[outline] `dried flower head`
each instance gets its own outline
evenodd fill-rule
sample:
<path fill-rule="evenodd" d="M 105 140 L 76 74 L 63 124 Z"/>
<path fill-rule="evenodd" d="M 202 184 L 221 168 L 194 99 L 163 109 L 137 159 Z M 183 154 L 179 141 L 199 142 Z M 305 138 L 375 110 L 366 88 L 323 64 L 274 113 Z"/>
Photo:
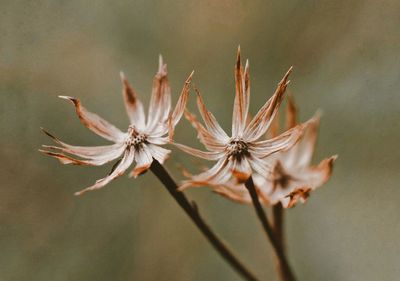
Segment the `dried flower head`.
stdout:
<path fill-rule="evenodd" d="M 254 176 L 255 185 L 262 203 L 275 204 L 280 203 L 286 208 L 294 206 L 298 201 L 305 202 L 311 191 L 321 186 L 329 180 L 333 167 L 333 163 L 337 156 L 330 157 L 323 160 L 316 166 L 311 166 L 312 157 L 316 145 L 317 133 L 319 122 L 319 116 L 317 115 L 304 123 L 305 131 L 298 142 L 290 149 L 284 152 L 279 152 L 273 156 L 274 165 L 272 170 L 267 177 L 259 175 Z M 244 185 L 231 182 L 227 184 L 213 187 L 216 192 L 228 198 L 238 202 L 251 204 L 251 199 Z M 296 116 L 296 108 L 292 98 L 289 98 L 286 117 L 287 121 L 287 129 L 297 125 Z"/>
<path fill-rule="evenodd" d="M 266 140 L 259 140 L 269 128 L 274 117 L 281 103 L 284 93 L 289 82 L 288 77 L 292 69 L 290 68 L 278 85 L 274 94 L 261 108 L 250 122 L 246 122 L 248 116 L 250 97 L 249 65 L 247 60 L 244 70 L 242 66 L 239 47 L 238 51 L 235 72 L 236 91 L 234 103 L 232 126 L 232 133 L 231 137 L 222 129 L 215 118 L 206 108 L 200 93 L 197 90 L 197 103 L 199 111 L 206 126 L 204 126 L 188 111 L 184 112 L 187 118 L 198 132 L 198 138 L 209 151 L 206 152 L 180 144 L 174 144 L 179 148 L 188 153 L 197 157 L 217 162 L 212 168 L 198 175 L 193 176 L 182 184 L 181 190 L 191 186 L 195 186 L 224 184 L 230 181 L 233 175 L 240 183 L 246 181 L 252 174 L 253 170 L 260 174 L 267 174 L 269 170 L 267 163 L 265 159 L 274 153 L 288 149 L 293 146 L 300 136 L 303 129 L 301 125 L 297 126 L 278 136 L 272 139 Z"/>
<path fill-rule="evenodd" d="M 116 178 L 120 176 L 136 161 L 136 166 L 129 175 L 136 177 L 149 169 L 154 158 L 162 164 L 168 157 L 171 151 L 161 147 L 169 142 L 172 137 L 174 128 L 183 114 L 188 97 L 190 84 L 193 73 L 187 78 L 175 109 L 171 113 L 171 91 L 167 76 L 167 68 L 160 55 L 158 71 L 154 78 L 147 120 L 146 119 L 143 106 L 136 93 L 122 72 L 121 75 L 124 101 L 130 124 L 125 133 L 97 115 L 84 108 L 78 99 L 61 95 L 60 98 L 71 101 L 81 122 L 89 129 L 98 135 L 114 143 L 110 145 L 89 147 L 69 145 L 63 142 L 46 131 L 42 130 L 60 146 L 42 146 L 47 149 L 39 151 L 58 159 L 61 163 L 67 164 L 99 166 L 119 158 L 109 174 L 104 178 L 97 180 L 95 184 L 74 194 L 79 195 L 87 191 L 98 189 L 103 187 Z M 74 158 L 69 155 L 75 155 L 81 159 Z"/>

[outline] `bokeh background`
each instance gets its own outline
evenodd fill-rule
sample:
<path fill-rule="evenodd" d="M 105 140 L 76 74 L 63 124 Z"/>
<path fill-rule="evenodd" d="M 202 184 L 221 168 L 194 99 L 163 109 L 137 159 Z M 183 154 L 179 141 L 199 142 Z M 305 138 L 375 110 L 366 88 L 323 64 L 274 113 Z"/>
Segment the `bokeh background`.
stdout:
<path fill-rule="evenodd" d="M 79 97 L 86 107 L 124 129 L 128 124 L 122 101 L 119 71 L 124 71 L 147 105 L 149 98 L 152 78 L 156 70 L 158 54 L 162 53 L 167 63 L 175 100 L 187 75 L 195 68 L 195 84 L 202 91 L 208 106 L 226 128 L 230 127 L 234 91 L 233 68 L 237 45 L 241 45 L 243 57 L 250 58 L 252 86 L 251 112 L 255 112 L 272 93 L 276 84 L 290 65 L 295 67 L 289 89 L 299 104 L 302 121 L 306 120 L 318 109 L 324 110 L 315 162 L 333 154 L 339 154 L 333 176 L 327 185 L 315 192 L 307 203 L 288 211 L 286 225 L 290 260 L 300 280 L 359 281 L 398 280 L 400 273 L 399 169 L 400 105 L 399 93 L 400 83 L 400 2 L 395 0 L 312 1 L 4 1 L 0 2 L 0 179 L 0 280 L 241 280 L 236 274 L 216 253 L 178 207 L 151 173 L 134 180 L 122 177 L 103 189 L 78 198 L 72 193 L 89 185 L 109 171 L 111 165 L 100 168 L 65 166 L 36 152 L 40 145 L 52 142 L 38 130 L 41 125 L 71 144 L 94 145 L 107 143 L 81 126 L 71 105 L 56 97 L 61 94 Z M 262 280 L 274 280 L 275 276 L 271 249 L 251 208 L 230 202 L 203 188 L 189 191 L 187 195 L 196 200 L 205 218 L 255 272 Z M 180 164 L 193 172 L 199 171 L 199 161 L 176 150 L 166 166 L 180 180 Z M 177 128 L 176 139 L 197 146 L 194 132 L 184 119 Z M 193 95 L 189 107 L 195 109 Z"/>

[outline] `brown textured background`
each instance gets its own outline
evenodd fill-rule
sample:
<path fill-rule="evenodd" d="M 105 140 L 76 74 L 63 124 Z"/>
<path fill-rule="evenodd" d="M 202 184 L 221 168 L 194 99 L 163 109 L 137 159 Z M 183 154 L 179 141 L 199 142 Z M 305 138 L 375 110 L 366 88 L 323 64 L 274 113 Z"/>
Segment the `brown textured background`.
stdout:
<path fill-rule="evenodd" d="M 395 0 L 377 1 L 116 1 L 2 1 L 0 5 L 0 179 L 0 280 L 239 280 L 238 276 L 223 262 L 150 173 L 135 181 L 122 177 L 102 190 L 77 198 L 72 194 L 107 173 L 111 166 L 97 168 L 64 166 L 36 152 L 41 144 L 50 142 L 38 129 L 43 126 L 67 142 L 88 145 L 105 143 L 81 125 L 68 104 L 56 95 L 78 96 L 87 107 L 124 129 L 127 125 L 118 73 L 123 69 L 142 98 L 147 103 L 159 53 L 163 54 L 168 66 L 175 99 L 186 76 L 195 68 L 194 82 L 203 93 L 207 104 L 224 126 L 229 127 L 234 94 L 233 67 L 237 45 L 241 44 L 243 56 L 250 58 L 252 87 L 251 112 L 255 112 L 270 95 L 284 71 L 292 64 L 295 68 L 289 89 L 298 101 L 303 121 L 320 108 L 324 111 L 316 159 L 339 153 L 333 177 L 327 185 L 314 193 L 307 204 L 290 210 L 287 221 L 288 243 L 291 261 L 300 280 L 358 281 L 397 280 L 400 275 L 399 169 L 400 105 L 399 93 L 400 83 L 400 2 Z M 251 208 L 232 203 L 204 189 L 190 190 L 187 195 L 197 200 L 203 214 L 214 227 L 264 280 L 273 280 L 275 275 L 271 251 Z M 178 164 L 186 165 L 190 171 L 199 171 L 193 158 L 176 150 L 166 165 L 179 179 Z M 195 145 L 195 133 L 184 120 L 178 128 L 176 136 L 179 141 Z"/>

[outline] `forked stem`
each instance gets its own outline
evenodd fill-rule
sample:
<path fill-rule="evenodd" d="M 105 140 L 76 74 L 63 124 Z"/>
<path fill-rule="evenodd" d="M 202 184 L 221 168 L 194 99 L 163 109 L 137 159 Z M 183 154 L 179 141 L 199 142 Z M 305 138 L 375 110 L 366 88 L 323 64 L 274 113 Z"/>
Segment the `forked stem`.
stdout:
<path fill-rule="evenodd" d="M 176 201 L 191 219 L 216 250 L 245 280 L 254 281 L 258 280 L 238 259 L 227 247 L 210 228 L 205 222 L 201 216 L 196 205 L 194 203 L 190 203 L 189 201 L 183 193 L 177 190 L 178 186 L 177 185 L 168 172 L 158 161 L 154 159 L 150 168 L 151 170 L 167 189 L 168 191 Z"/>
<path fill-rule="evenodd" d="M 244 183 L 249 192 L 257 215 L 272 245 L 276 255 L 278 262 L 279 274 L 282 281 L 296 281 L 295 277 L 292 271 L 285 255 L 284 250 L 281 244 L 269 222 L 266 214 L 259 200 L 258 196 L 252 177 L 251 177 Z"/>

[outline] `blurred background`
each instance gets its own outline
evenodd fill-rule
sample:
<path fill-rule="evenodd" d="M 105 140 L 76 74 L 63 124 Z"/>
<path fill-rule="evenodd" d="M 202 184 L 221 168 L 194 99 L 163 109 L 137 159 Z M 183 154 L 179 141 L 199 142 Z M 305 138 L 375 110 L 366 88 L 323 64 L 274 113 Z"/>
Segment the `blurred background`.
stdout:
<path fill-rule="evenodd" d="M 272 93 L 277 83 L 290 65 L 295 66 L 289 89 L 299 105 L 301 119 L 306 121 L 318 108 L 323 111 L 319 141 L 314 161 L 335 154 L 339 155 L 331 180 L 311 196 L 307 204 L 297 206 L 287 212 L 286 227 L 290 259 L 299 280 L 365 280 L 398 280 L 400 273 L 399 169 L 400 105 L 399 93 L 400 83 L 400 2 L 395 0 L 310 1 L 13 1 L 1 0 L 0 5 L 0 179 L 0 280 L 241 280 L 238 276 L 214 251 L 150 172 L 133 181 L 125 175 L 103 189 L 78 198 L 72 194 L 107 174 L 112 165 L 93 167 L 62 166 L 55 160 L 37 153 L 40 145 L 52 143 L 39 130 L 44 127 L 68 143 L 80 145 L 98 145 L 107 143 L 81 125 L 71 105 L 56 96 L 63 95 L 78 96 L 86 107 L 125 130 L 128 124 L 122 100 L 119 71 L 123 69 L 146 105 L 149 99 L 152 79 L 157 67 L 158 54 L 162 53 L 167 64 L 175 101 L 188 74 L 195 68 L 194 84 L 202 91 L 209 108 L 229 132 L 234 92 L 233 68 L 237 46 L 241 45 L 243 57 L 250 59 L 252 89 L 251 112 L 255 113 Z M 272 252 L 251 207 L 236 204 L 214 194 L 207 187 L 187 191 L 189 197 L 196 200 L 204 217 L 262 280 L 275 280 Z M 199 172 L 199 161 L 176 150 L 166 165 L 176 178 L 181 181 L 180 164 L 192 172 Z M 183 119 L 176 132 L 176 140 L 198 147 L 196 133 Z M 189 106 L 195 112 L 193 94 Z"/>

